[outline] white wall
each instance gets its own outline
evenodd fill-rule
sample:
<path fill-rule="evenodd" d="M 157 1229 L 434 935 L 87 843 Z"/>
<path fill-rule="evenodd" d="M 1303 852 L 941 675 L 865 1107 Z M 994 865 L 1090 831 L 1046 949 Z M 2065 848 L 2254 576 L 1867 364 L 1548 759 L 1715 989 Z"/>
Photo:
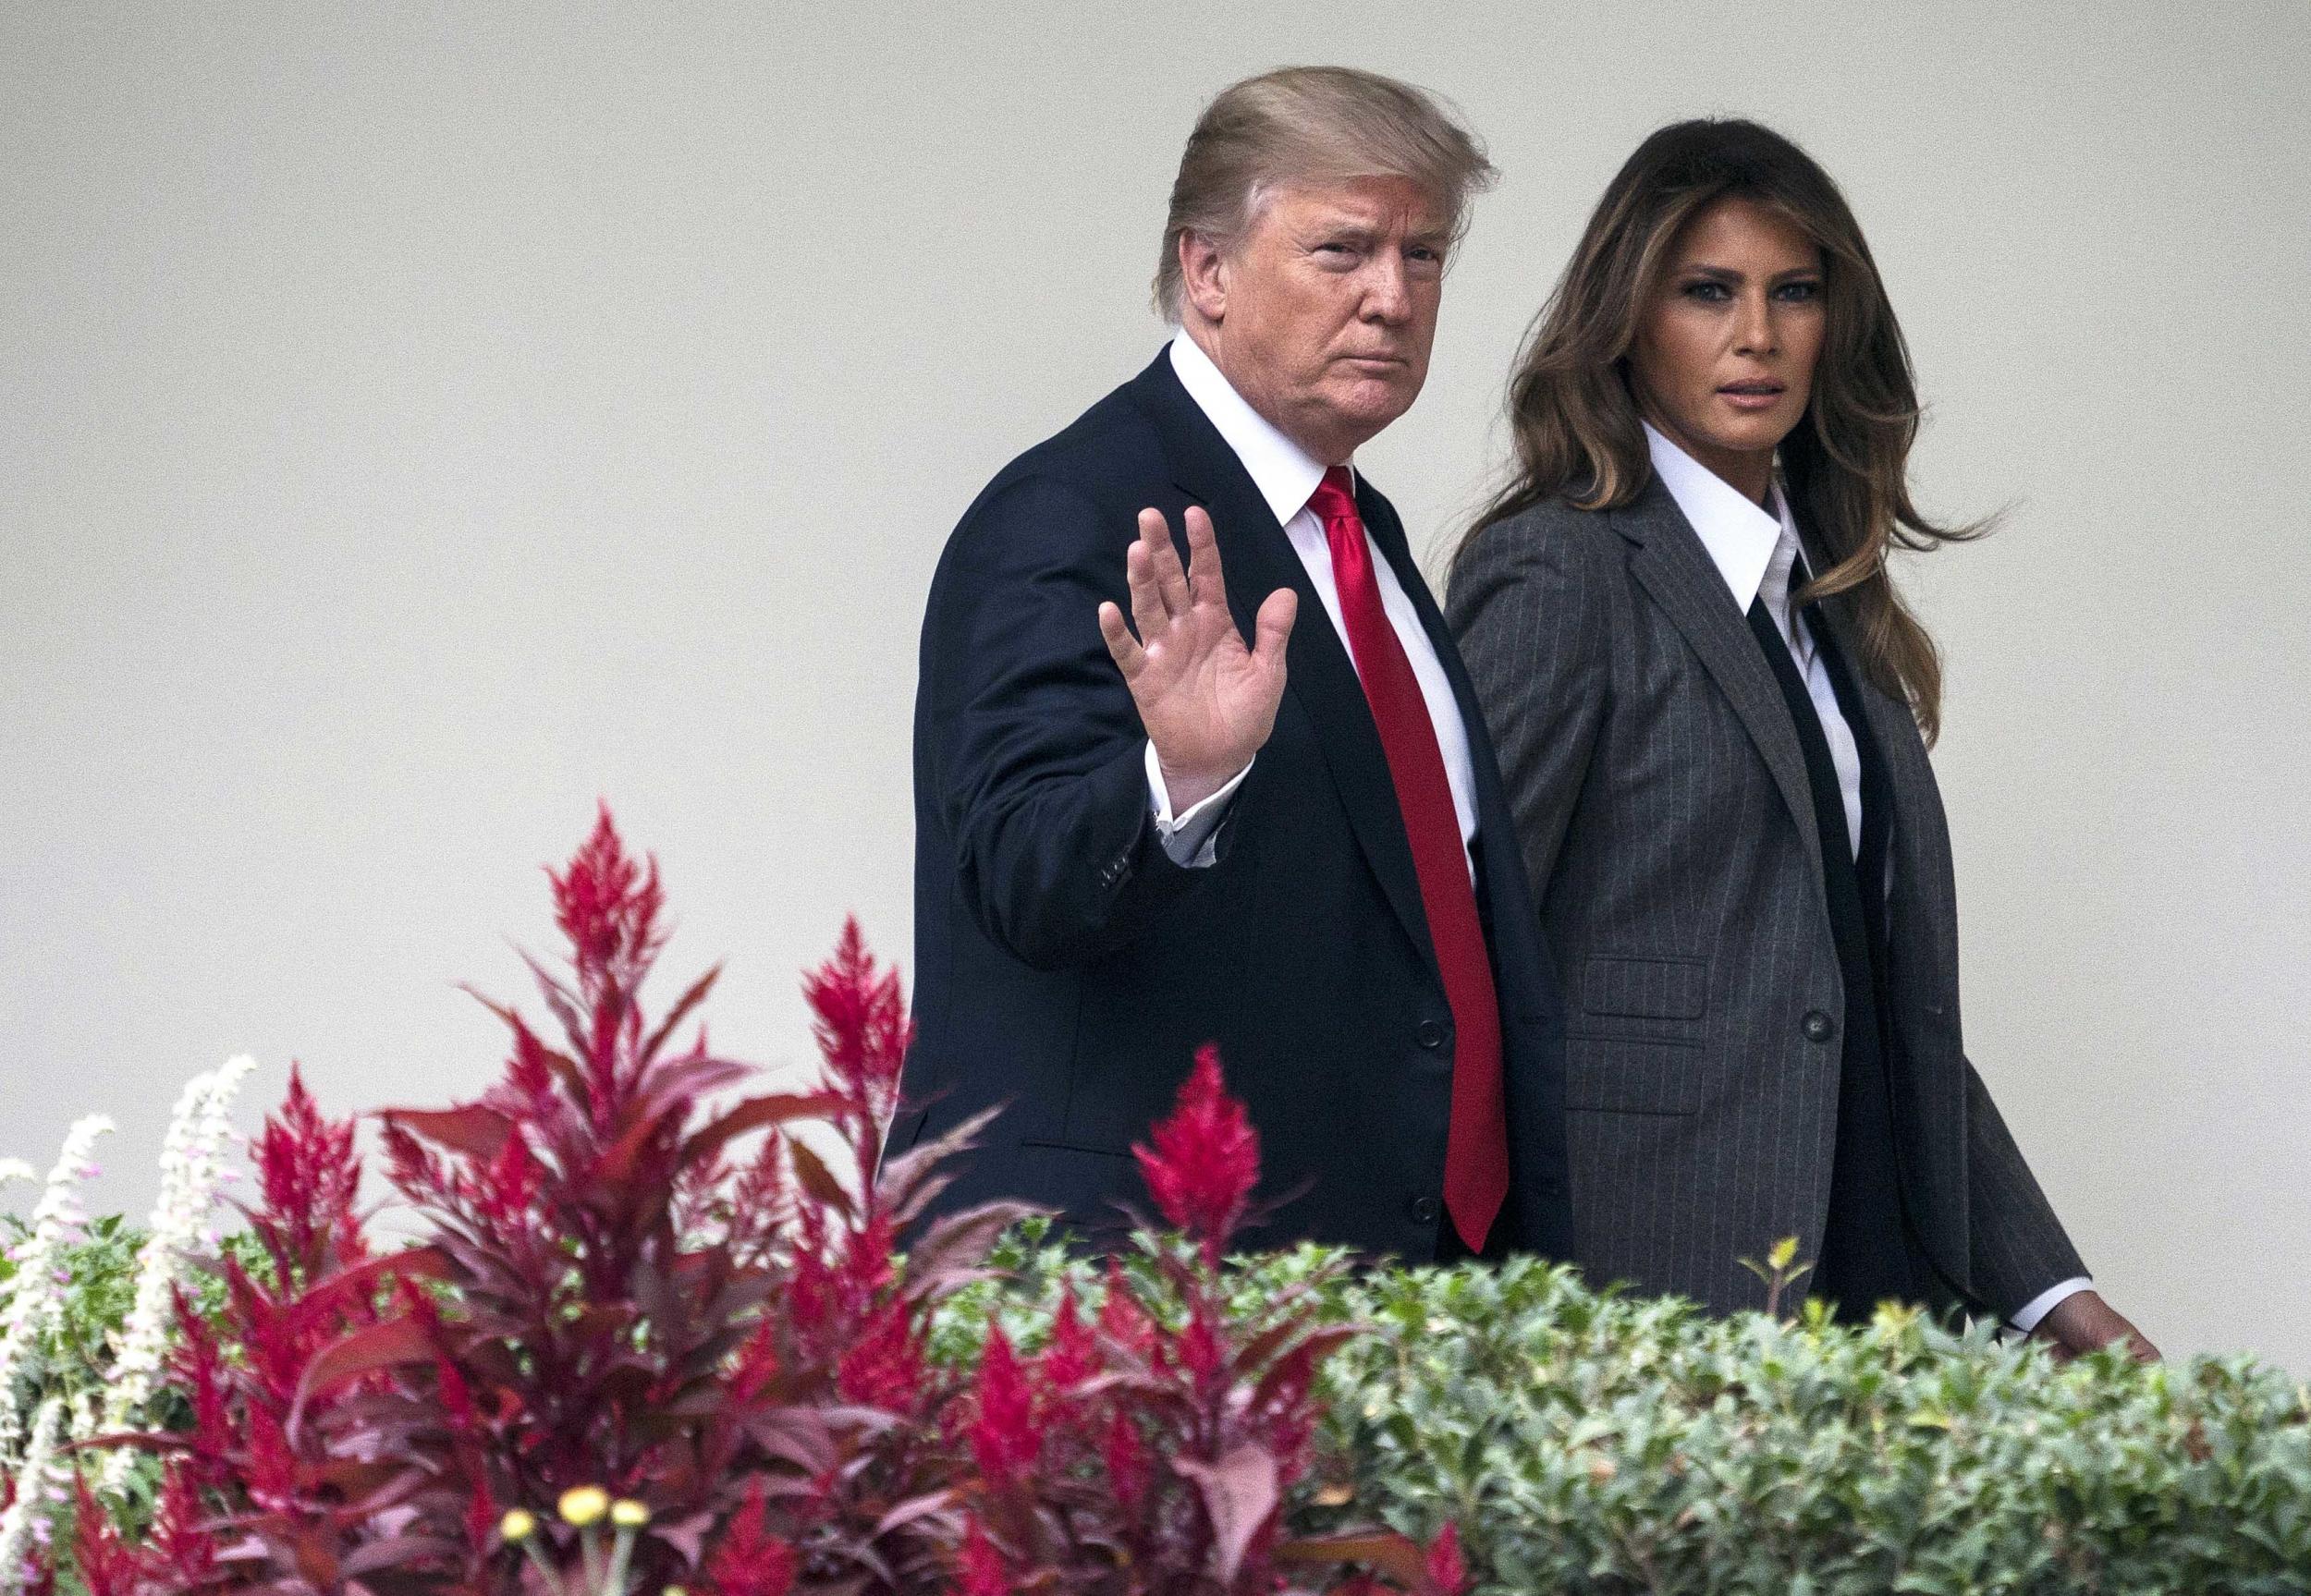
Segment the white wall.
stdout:
<path fill-rule="evenodd" d="M 1633 5 L 923 7 L 103 6 L 41 0 L 0 16 L 0 1149 L 45 1163 L 72 1115 L 100 1106 L 122 1120 L 99 1202 L 142 1206 L 167 1104 L 184 1076 L 248 1048 L 269 1103 L 295 1056 L 339 1110 L 471 1092 L 499 1057 L 494 1025 L 449 983 L 520 990 L 507 937 L 549 945 L 541 863 L 565 855 L 601 794 L 665 863 L 680 921 L 675 974 L 729 955 L 717 1042 L 773 1063 L 808 1054 L 793 979 L 854 908 L 886 953 L 909 947 L 909 710 L 920 602 L 943 534 L 985 476 L 1144 362 L 1161 335 L 1143 300 L 1177 151 L 1203 99 L 1230 79 L 1290 60 L 1339 60 L 1409 76 L 1459 100 L 1505 170 L 1452 276 L 1429 394 L 1364 459 L 1420 534 L 1451 530 L 1501 455 L 1498 400 L 1515 343 L 1611 170 L 1654 125 L 1711 109 L 1755 114 L 1800 138 L 1842 179 L 1891 283 L 1936 418 L 1915 462 L 1927 506 L 1959 517 L 2014 502 L 2008 530 L 1907 574 L 1950 652 L 1950 730 L 1938 760 L 1958 834 L 1971 1046 L 2108 1292 L 2172 1350 L 2245 1346 L 2311 1371 L 2311 1233 L 2299 1170 L 2311 1099 L 2303 1008 L 2311 948 L 2306 476 L 2311 476 L 2311 10 L 2300 6 Z"/>

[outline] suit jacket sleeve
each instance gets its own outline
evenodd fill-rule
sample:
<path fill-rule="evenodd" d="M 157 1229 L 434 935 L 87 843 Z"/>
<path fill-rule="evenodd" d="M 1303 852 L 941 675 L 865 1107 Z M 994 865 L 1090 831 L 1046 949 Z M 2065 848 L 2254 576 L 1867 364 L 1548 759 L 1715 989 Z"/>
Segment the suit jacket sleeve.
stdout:
<path fill-rule="evenodd" d="M 1051 970 L 1090 961 L 1139 937 L 1204 875 L 1172 863 L 1156 838 L 1143 765 L 1144 728 L 1096 625 L 1100 601 L 1128 604 L 1123 562 L 1131 525 L 1116 526 L 1082 490 L 1032 474 L 997 484 L 975 505 L 951 540 L 934 583 L 923 636 L 918 779 L 932 780 L 955 847 L 954 870 L 962 901 L 986 934 L 1029 966 Z M 1230 826 L 1224 819 L 1216 845 L 1224 862 Z"/>
<path fill-rule="evenodd" d="M 2009 1316 L 2050 1285 L 2087 1272 L 2019 1150 L 1975 1066 L 1967 1063 L 1968 1162 L 1971 1263 L 1976 1293 L 2002 1317 Z"/>
<path fill-rule="evenodd" d="M 1574 532 L 1522 515 L 1484 529 L 1458 561 L 1450 577 L 1447 612 L 1495 746 L 1535 900 L 1545 895 L 1587 772 L 1605 703 L 1608 674 L 1602 598 Z"/>

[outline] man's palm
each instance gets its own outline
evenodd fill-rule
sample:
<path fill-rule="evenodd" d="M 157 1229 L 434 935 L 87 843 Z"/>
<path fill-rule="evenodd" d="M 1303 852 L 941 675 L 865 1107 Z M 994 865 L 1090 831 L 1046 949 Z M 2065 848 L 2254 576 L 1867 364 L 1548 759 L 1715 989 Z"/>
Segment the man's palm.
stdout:
<path fill-rule="evenodd" d="M 1201 507 L 1189 507 L 1183 519 L 1190 557 L 1183 567 L 1160 510 L 1141 511 L 1138 538 L 1126 555 L 1131 626 L 1113 603 L 1100 605 L 1101 631 L 1134 700 L 1161 766 L 1174 810 L 1184 810 L 1224 785 L 1248 764 L 1270 735 L 1286 678 L 1285 651 L 1296 612 L 1296 594 L 1280 589 L 1264 602 L 1256 618 L 1254 645 L 1247 648 L 1228 607 L 1221 562 L 1209 518 Z"/>

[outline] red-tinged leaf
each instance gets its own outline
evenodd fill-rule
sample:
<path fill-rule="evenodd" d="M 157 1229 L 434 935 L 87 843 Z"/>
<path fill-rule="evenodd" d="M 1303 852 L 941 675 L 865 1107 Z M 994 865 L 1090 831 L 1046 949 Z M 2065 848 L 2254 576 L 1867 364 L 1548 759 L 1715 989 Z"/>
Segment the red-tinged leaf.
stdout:
<path fill-rule="evenodd" d="M 580 1054 L 586 1052 L 586 1028 L 580 1017 L 579 1008 L 572 993 L 556 979 L 526 952 L 521 952 L 520 956 L 537 981 L 542 997 L 569 1039 L 573 1049 Z"/>
<path fill-rule="evenodd" d="M 1253 1540 L 1274 1515 L 1280 1498 L 1277 1461 L 1264 1447 L 1247 1444 L 1235 1447 L 1212 1464 L 1187 1458 L 1172 1458 L 1170 1467 L 1195 1486 L 1213 1530 L 1213 1574 L 1224 1587 L 1232 1587 Z"/>
<path fill-rule="evenodd" d="M 883 1162 L 877 1176 L 878 1188 L 886 1194 L 886 1200 L 895 1205 L 902 1201 L 911 1184 L 920 1180 L 944 1163 L 977 1147 L 976 1136 L 998 1116 L 1006 1105 L 999 1105 L 975 1114 L 929 1142 L 923 1142 Z"/>
<path fill-rule="evenodd" d="M 816 1152 L 800 1139 L 790 1139 L 789 1146 L 798 1182 L 809 1195 L 847 1220 L 855 1216 L 855 1202 Z"/>
<path fill-rule="evenodd" d="M 946 1287 L 984 1276 L 984 1261 L 997 1237 L 1026 1217 L 1047 1213 L 1048 1210 L 1023 1203 L 997 1201 L 945 1216 L 935 1222 L 908 1249 L 907 1282 L 911 1289 L 916 1286 Z"/>
<path fill-rule="evenodd" d="M 454 1280 L 457 1273 L 449 1258 L 437 1245 L 424 1245 L 376 1257 L 335 1274 L 318 1285 L 300 1300 L 303 1310 L 312 1314 L 347 1303 L 367 1304 L 380 1287 L 397 1280 Z"/>
<path fill-rule="evenodd" d="M 740 1103 L 692 1134 L 682 1146 L 680 1156 L 685 1166 L 698 1164 L 718 1154 L 729 1141 L 754 1129 L 801 1119 L 823 1119 L 842 1106 L 842 1100 L 831 1092 L 762 1095 Z"/>
<path fill-rule="evenodd" d="M 425 1327 L 413 1319 L 397 1318 L 351 1332 L 317 1355 L 307 1366 L 300 1380 L 288 1427 L 293 1434 L 306 1405 L 355 1379 L 381 1370 L 416 1363 L 432 1363 L 436 1351 Z"/>
<path fill-rule="evenodd" d="M 394 1569 L 417 1560 L 461 1562 L 467 1549 L 460 1541 L 439 1536 L 406 1533 L 390 1535 L 366 1542 L 348 1554 L 338 1566 L 345 1577 L 351 1578 Z"/>
<path fill-rule="evenodd" d="M 1302 1566 L 1327 1566 L 1352 1563 L 1374 1568 L 1408 1590 L 1417 1590 L 1426 1581 L 1426 1559 L 1419 1544 L 1406 1536 L 1390 1531 L 1368 1530 L 1297 1538 L 1278 1543 L 1270 1554 L 1279 1564 Z"/>
<path fill-rule="evenodd" d="M 498 1111 L 475 1103 L 445 1110 L 388 1109 L 377 1112 L 376 1118 L 402 1126 L 419 1137 L 485 1163 L 498 1155 L 512 1129 L 511 1120 Z"/>
<path fill-rule="evenodd" d="M 1258 1407 L 1277 1396 L 1284 1382 L 1296 1376 L 1295 1365 L 1304 1358 L 1306 1369 L 1313 1370 L 1339 1346 L 1356 1338 L 1363 1331 L 1355 1326 L 1319 1327 L 1290 1349 L 1299 1357 L 1279 1358 L 1263 1375 L 1254 1389 L 1252 1406 Z"/>
<path fill-rule="evenodd" d="M 1425 1559 L 1426 1578 L 1425 1596 L 1461 1596 L 1469 1582 L 1468 1572 L 1460 1543 L 1457 1523 L 1449 1519 L 1428 1549 Z"/>
<path fill-rule="evenodd" d="M 922 1494 L 900 1503 L 886 1513 L 876 1523 L 871 1536 L 878 1539 L 893 1530 L 944 1510 L 951 1509 L 955 1503 L 955 1492 L 951 1490 L 941 1490 Z"/>
<path fill-rule="evenodd" d="M 680 1024 L 708 995 L 723 970 L 723 965 L 718 962 L 704 972 L 679 999 L 644 1042 L 638 1054 L 640 1061 L 646 1063 L 654 1058 Z"/>
<path fill-rule="evenodd" d="M 678 1126 L 691 1105 L 687 1098 L 678 1096 L 643 1114 L 639 1114 L 615 1143 L 605 1150 L 594 1165 L 593 1176 L 603 1187 L 620 1191 L 633 1179 L 635 1163 L 649 1143 L 668 1128 L 669 1121 Z"/>

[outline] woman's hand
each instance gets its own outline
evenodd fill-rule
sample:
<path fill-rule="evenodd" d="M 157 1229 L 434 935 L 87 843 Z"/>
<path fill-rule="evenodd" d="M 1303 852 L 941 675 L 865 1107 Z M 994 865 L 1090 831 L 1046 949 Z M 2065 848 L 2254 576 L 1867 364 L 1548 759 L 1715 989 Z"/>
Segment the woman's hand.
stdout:
<path fill-rule="evenodd" d="M 2161 1354 L 2127 1319 L 2116 1311 L 2095 1290 L 2076 1291 L 2051 1309 L 2031 1333 L 2036 1337 L 2052 1343 L 2058 1358 L 2066 1359 L 2120 1341 L 2136 1360 L 2145 1362 L 2160 1361 Z"/>

